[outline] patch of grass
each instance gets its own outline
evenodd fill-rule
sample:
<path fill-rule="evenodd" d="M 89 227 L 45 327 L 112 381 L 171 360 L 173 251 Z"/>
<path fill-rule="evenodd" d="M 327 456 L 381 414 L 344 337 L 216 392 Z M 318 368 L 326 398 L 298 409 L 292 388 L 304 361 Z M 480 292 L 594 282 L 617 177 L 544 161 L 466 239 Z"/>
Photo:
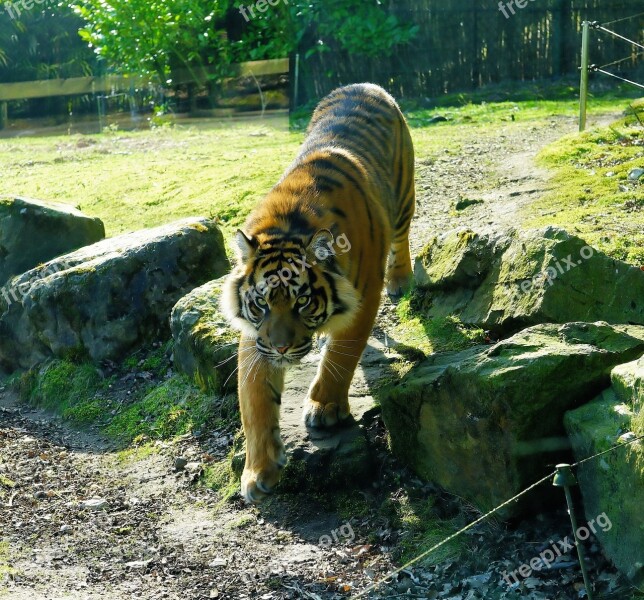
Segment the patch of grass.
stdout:
<path fill-rule="evenodd" d="M 211 414 L 212 398 L 198 390 L 182 374 L 173 376 L 148 390 L 118 412 L 104 430 L 108 436 L 128 443 L 140 436 L 145 436 L 150 439 L 166 439 L 194 431 L 203 427 Z"/>
<path fill-rule="evenodd" d="M 381 512 L 389 516 L 393 526 L 403 528 L 403 533 L 397 548 L 400 554 L 399 561 L 403 563 L 419 556 L 458 530 L 465 525 L 465 521 L 459 516 L 445 520 L 436 515 L 432 498 L 410 498 L 408 494 L 403 492 L 387 499 L 381 508 Z M 466 540 L 461 536 L 436 550 L 420 561 L 419 565 L 426 567 L 450 560 L 458 560 L 467 550 Z"/>
<path fill-rule="evenodd" d="M 4 576 L 8 575 L 12 575 L 16 573 L 16 570 L 9 565 L 9 561 L 10 551 L 9 541 L 5 540 L 0 540 L 0 578 L 4 578 Z"/>
<path fill-rule="evenodd" d="M 23 374 L 19 380 L 14 380 L 18 385 L 18 390 L 22 399 L 45 409 L 59 412 L 64 418 L 81 425 L 95 422 L 104 410 L 96 396 L 99 391 L 105 388 L 107 384 L 95 366 L 88 363 L 76 364 L 68 360 L 59 359 L 48 362 L 38 370 Z"/>
<path fill-rule="evenodd" d="M 251 207 L 272 188 L 293 158 L 302 139 L 302 134 L 289 132 L 268 122 L 231 124 L 227 122 L 213 122 L 207 130 L 179 127 L 137 132 L 117 132 L 88 136 L 81 135 L 0 140 L 0 162 L 3 166 L 3 188 L 14 194 L 77 205 L 88 215 L 100 217 L 104 221 L 108 236 L 162 224 L 181 218 L 198 215 L 219 216 L 222 226 L 230 232 L 242 224 Z M 259 127 L 265 135 L 257 135 Z"/>
<path fill-rule="evenodd" d="M 127 358 L 114 374 L 107 379 L 90 363 L 75 363 L 68 360 L 53 360 L 41 368 L 11 379 L 13 387 L 19 391 L 22 399 L 40 407 L 58 412 L 66 419 L 78 425 L 99 425 L 103 434 L 125 445 L 146 440 L 167 439 L 190 432 L 198 432 L 207 427 L 223 429 L 227 427 L 238 428 L 239 420 L 236 397 L 232 395 L 221 398 L 202 392 L 181 374 L 166 375 L 170 369 L 168 346 L 164 345 L 147 353 L 140 351 Z M 154 374 L 157 378 L 134 379 L 134 385 L 129 378 L 133 369 Z"/>
<path fill-rule="evenodd" d="M 613 257 L 637 265 L 644 265 L 644 184 L 628 180 L 628 174 L 633 168 L 644 167 L 644 129 L 630 116 L 611 126 L 592 130 L 580 135 L 569 135 L 559 140 L 542 151 L 539 157 L 541 164 L 555 171 L 552 190 L 526 209 L 526 226 L 540 227 L 554 223 L 583 238 L 590 244 Z"/>
<path fill-rule="evenodd" d="M 473 326 L 463 324 L 458 317 L 452 315 L 442 318 L 426 318 L 422 309 L 418 304 L 418 296 L 413 292 L 404 297 L 397 306 L 396 311 L 401 323 L 392 330 L 391 336 L 398 344 L 395 349 L 400 349 L 404 353 L 409 346 L 417 351 L 410 355 L 418 359 L 418 350 L 427 355 L 438 352 L 463 350 L 473 345 L 483 343 L 486 336 L 483 329 Z"/>
<path fill-rule="evenodd" d="M 232 460 L 230 457 L 222 461 L 206 466 L 201 481 L 202 484 L 218 492 L 221 499 L 221 504 L 227 503 L 235 497 L 239 490 L 240 482 L 240 478 L 234 471 L 232 467 Z"/>
<path fill-rule="evenodd" d="M 256 524 L 256 518 L 252 515 L 246 514 L 241 516 L 236 520 L 229 524 L 229 528 L 234 529 L 243 529 L 251 525 Z"/>

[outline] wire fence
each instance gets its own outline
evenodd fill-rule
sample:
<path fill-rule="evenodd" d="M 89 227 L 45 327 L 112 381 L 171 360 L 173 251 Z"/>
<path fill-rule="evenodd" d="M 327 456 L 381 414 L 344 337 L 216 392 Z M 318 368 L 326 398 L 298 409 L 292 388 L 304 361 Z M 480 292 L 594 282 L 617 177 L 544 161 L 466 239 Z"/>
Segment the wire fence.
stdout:
<path fill-rule="evenodd" d="M 400 20 L 418 25 L 419 32 L 413 41 L 390 56 L 365 57 L 348 55 L 338 47 L 316 37 L 304 39 L 299 49 L 300 63 L 298 98 L 301 104 L 322 97 L 336 86 L 359 81 L 372 81 L 383 86 L 398 98 L 421 98 L 474 89 L 483 85 L 509 81 L 529 81 L 556 78 L 577 73 L 580 62 L 580 34 L 583 21 L 594 19 L 607 26 L 619 23 L 619 30 L 628 38 L 644 44 L 644 17 L 641 0 L 542 0 L 531 2 L 523 9 L 514 8 L 514 15 L 506 9 L 507 19 L 500 7 L 508 4 L 495 0 L 404 0 L 390 4 L 390 12 Z M 591 41 L 590 56 L 602 56 L 605 63 L 620 60 L 620 73 L 630 75 L 629 79 L 637 79 L 644 70 L 636 52 L 625 58 L 622 40 L 604 35 L 595 35 Z M 305 58 L 306 51 L 323 42 L 327 51 Z"/>

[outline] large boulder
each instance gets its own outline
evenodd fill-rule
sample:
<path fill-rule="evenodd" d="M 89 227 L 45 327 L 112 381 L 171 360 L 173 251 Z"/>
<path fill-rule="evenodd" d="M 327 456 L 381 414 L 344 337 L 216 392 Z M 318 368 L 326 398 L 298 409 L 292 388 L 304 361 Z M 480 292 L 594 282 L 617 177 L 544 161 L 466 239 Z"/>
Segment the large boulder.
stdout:
<path fill-rule="evenodd" d="M 15 294 L 0 298 L 0 365 L 8 370 L 31 367 L 52 356 L 84 356 L 95 361 L 120 358 L 133 347 L 168 334 L 170 311 L 178 299 L 197 286 L 215 277 L 223 275 L 229 268 L 221 232 L 213 221 L 203 218 L 191 218 L 156 228 L 110 238 L 58 258 L 23 274 L 11 281 Z"/>
<path fill-rule="evenodd" d="M 545 324 L 531 327 L 491 347 L 476 347 L 461 352 L 432 356 L 410 371 L 404 379 L 379 394 L 384 420 L 390 433 L 392 449 L 422 476 L 471 501 L 484 510 L 494 507 L 546 474 L 555 462 L 565 457 L 561 452 L 569 448 L 563 425 L 564 412 L 588 401 L 609 385 L 611 368 L 644 355 L 644 326 L 613 326 L 601 323 Z M 516 513 L 527 505 L 512 508 Z"/>
<path fill-rule="evenodd" d="M 496 233 L 463 229 L 450 232 L 429 242 L 415 262 L 415 275 L 419 290 L 415 301 L 428 318 L 458 315 L 461 321 L 500 333 L 513 333 L 525 327 L 542 323 L 563 323 L 575 321 L 644 324 L 644 273 L 641 269 L 609 257 L 588 245 L 581 239 L 555 227 Z"/>
<path fill-rule="evenodd" d="M 235 390 L 237 381 L 233 373 L 237 366 L 237 353 L 240 333 L 232 329 L 220 310 L 219 302 L 225 277 L 207 283 L 197 288 L 179 300 L 172 310 L 171 317 L 171 327 L 174 343 L 173 359 L 176 369 L 188 375 L 203 391 L 224 392 L 224 387 Z"/>
<path fill-rule="evenodd" d="M 46 203 L 36 200 L 24 198 L 0 198 L 0 287 L 12 278 L 56 257 L 101 240 L 105 237 L 104 225 L 100 219 L 87 216 L 72 206 L 59 203 Z"/>
<path fill-rule="evenodd" d="M 578 478 L 582 493 L 586 516 L 589 521 L 605 513 L 613 526 L 599 529 L 597 535 L 606 555 L 615 565 L 638 585 L 644 584 L 644 521 L 642 514 L 644 503 L 644 443 L 635 441 L 627 446 L 586 462 L 578 467 Z M 565 424 L 571 440 L 576 460 L 581 460 L 619 444 L 628 442 L 644 434 L 644 358 L 616 367 L 612 373 L 612 386 L 592 402 L 566 414 Z"/>

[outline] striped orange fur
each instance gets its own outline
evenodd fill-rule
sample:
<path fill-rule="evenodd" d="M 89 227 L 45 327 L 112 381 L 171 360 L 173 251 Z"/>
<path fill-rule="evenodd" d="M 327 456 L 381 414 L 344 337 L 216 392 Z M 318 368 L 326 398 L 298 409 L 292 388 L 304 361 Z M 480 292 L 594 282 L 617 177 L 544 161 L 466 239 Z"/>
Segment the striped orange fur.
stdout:
<path fill-rule="evenodd" d="M 299 154 L 278 183 L 258 205 L 237 235 L 238 261 L 226 284 L 223 306 L 232 323 L 241 330 L 238 370 L 240 408 L 246 440 L 246 462 L 242 480 L 242 492 L 247 501 L 257 502 L 276 485 L 286 458 L 279 431 L 279 409 L 286 367 L 296 363 L 311 350 L 314 335 L 326 332 L 328 339 L 317 376 L 312 383 L 304 407 L 304 420 L 309 427 L 330 427 L 349 416 L 348 390 L 375 320 L 385 280 L 389 294 L 398 295 L 409 287 L 412 274 L 408 242 L 409 226 L 415 210 L 414 153 L 408 126 L 395 100 L 380 87 L 370 84 L 356 84 L 337 89 L 321 101 L 314 113 L 306 137 Z"/>

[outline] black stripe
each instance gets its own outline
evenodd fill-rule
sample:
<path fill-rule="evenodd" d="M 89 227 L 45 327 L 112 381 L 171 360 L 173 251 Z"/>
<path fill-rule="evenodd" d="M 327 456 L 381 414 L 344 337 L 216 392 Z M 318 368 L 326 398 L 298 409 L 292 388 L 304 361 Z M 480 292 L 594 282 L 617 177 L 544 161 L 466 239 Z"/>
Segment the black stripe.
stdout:
<path fill-rule="evenodd" d="M 347 218 L 347 215 L 344 210 L 341 209 L 336 207 L 332 207 L 330 210 L 331 213 L 335 214 L 335 215 L 345 219 Z"/>

